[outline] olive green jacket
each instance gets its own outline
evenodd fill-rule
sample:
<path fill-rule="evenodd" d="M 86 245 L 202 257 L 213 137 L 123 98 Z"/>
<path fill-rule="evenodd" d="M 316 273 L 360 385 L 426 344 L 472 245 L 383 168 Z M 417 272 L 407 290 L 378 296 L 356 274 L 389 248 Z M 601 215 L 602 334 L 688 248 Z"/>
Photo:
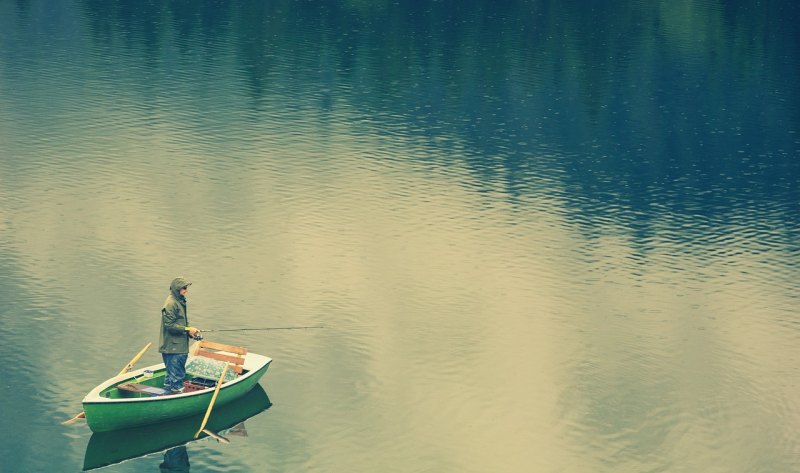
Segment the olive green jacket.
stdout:
<path fill-rule="evenodd" d="M 170 293 L 167 297 L 161 310 L 161 328 L 159 344 L 159 353 L 177 354 L 188 353 L 189 341 L 189 335 L 186 329 L 188 322 L 186 300 L 180 293 L 181 288 L 191 283 L 181 278 L 176 278 L 172 283 L 170 287 Z"/>

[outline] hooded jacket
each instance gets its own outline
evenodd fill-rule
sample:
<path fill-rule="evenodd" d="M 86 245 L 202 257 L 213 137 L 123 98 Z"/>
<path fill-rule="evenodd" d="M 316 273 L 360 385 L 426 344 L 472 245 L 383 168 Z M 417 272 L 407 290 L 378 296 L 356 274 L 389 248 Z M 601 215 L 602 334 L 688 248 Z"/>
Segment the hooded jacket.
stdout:
<path fill-rule="evenodd" d="M 189 326 L 187 314 L 187 303 L 185 297 L 180 294 L 180 290 L 192 283 L 181 277 L 178 277 L 173 280 L 170 286 L 170 293 L 167 297 L 161 309 L 161 330 L 159 344 L 159 353 L 177 354 L 188 353 L 189 337 L 186 327 Z"/>

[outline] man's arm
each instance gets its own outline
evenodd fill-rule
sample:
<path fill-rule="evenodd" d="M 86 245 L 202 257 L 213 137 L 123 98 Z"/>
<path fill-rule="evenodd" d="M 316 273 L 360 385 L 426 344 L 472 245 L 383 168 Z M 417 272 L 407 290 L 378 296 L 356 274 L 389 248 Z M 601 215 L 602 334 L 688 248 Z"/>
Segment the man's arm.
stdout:
<path fill-rule="evenodd" d="M 177 335 L 187 331 L 187 327 L 185 325 L 178 323 L 180 322 L 180 318 L 175 308 L 168 308 L 164 307 L 166 308 L 162 308 L 162 322 L 165 328 L 171 333 Z"/>
<path fill-rule="evenodd" d="M 183 325 L 179 323 L 180 319 L 177 308 L 174 307 L 170 308 L 162 308 L 162 315 L 163 323 L 167 330 L 174 335 L 178 335 L 185 332 L 189 332 L 189 336 L 194 337 L 200 335 L 200 330 L 194 327 Z"/>

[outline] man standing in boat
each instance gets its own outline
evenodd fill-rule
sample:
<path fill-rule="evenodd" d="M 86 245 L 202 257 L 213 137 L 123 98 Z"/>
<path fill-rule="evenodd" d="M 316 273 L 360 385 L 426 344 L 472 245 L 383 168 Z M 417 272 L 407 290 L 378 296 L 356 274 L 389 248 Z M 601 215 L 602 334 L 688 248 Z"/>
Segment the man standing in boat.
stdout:
<path fill-rule="evenodd" d="M 166 367 L 166 373 L 164 388 L 167 392 L 175 394 L 183 392 L 183 383 L 185 375 L 185 365 L 188 357 L 189 339 L 200 335 L 200 330 L 188 325 L 186 295 L 188 288 L 192 283 L 181 277 L 176 277 L 170 285 L 170 291 L 161 310 L 162 317 L 159 349 Z"/>

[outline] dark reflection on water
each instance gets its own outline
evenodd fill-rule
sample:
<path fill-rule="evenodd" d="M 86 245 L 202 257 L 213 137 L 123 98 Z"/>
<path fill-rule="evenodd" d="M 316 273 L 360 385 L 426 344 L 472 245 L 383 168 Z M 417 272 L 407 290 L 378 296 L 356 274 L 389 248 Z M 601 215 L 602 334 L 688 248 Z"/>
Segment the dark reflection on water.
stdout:
<path fill-rule="evenodd" d="M 315 333 L 239 333 L 228 339 L 276 359 L 264 381 L 281 407 L 252 420 L 249 441 L 229 446 L 200 445 L 191 455 L 194 472 L 226 467 L 291 471 L 793 471 L 797 463 L 797 300 L 800 265 L 800 165 L 797 4 L 793 2 L 630 2 L 474 1 L 388 2 L 58 1 L 0 1 L 0 354 L 10 368 L 1 397 L 4 415 L 1 469 L 36 472 L 80 463 L 89 430 L 54 427 L 79 410 L 79 399 L 156 335 L 155 314 L 171 278 L 182 273 L 194 280 L 191 321 L 202 327 L 326 325 Z M 109 467 L 115 471 L 135 471 L 130 462 Z"/>
<path fill-rule="evenodd" d="M 164 453 L 164 461 L 159 466 L 159 470 L 162 472 L 190 472 L 190 465 L 188 453 L 185 446 L 179 446 L 171 449 Z"/>
<path fill-rule="evenodd" d="M 195 442 L 199 443 L 213 439 L 227 443 L 238 437 L 248 437 L 244 423 L 271 407 L 270 399 L 259 384 L 242 398 L 224 405 L 215 406 L 203 433 L 196 440 L 194 437 L 206 413 L 165 423 L 109 432 L 94 433 L 89 440 L 84 457 L 83 470 L 88 471 L 131 460 L 138 459 L 157 452 L 163 452 L 163 462 L 157 467 L 164 471 L 188 471 L 190 464 L 186 445 Z M 215 436 L 211 436 L 206 431 L 210 431 Z"/>

